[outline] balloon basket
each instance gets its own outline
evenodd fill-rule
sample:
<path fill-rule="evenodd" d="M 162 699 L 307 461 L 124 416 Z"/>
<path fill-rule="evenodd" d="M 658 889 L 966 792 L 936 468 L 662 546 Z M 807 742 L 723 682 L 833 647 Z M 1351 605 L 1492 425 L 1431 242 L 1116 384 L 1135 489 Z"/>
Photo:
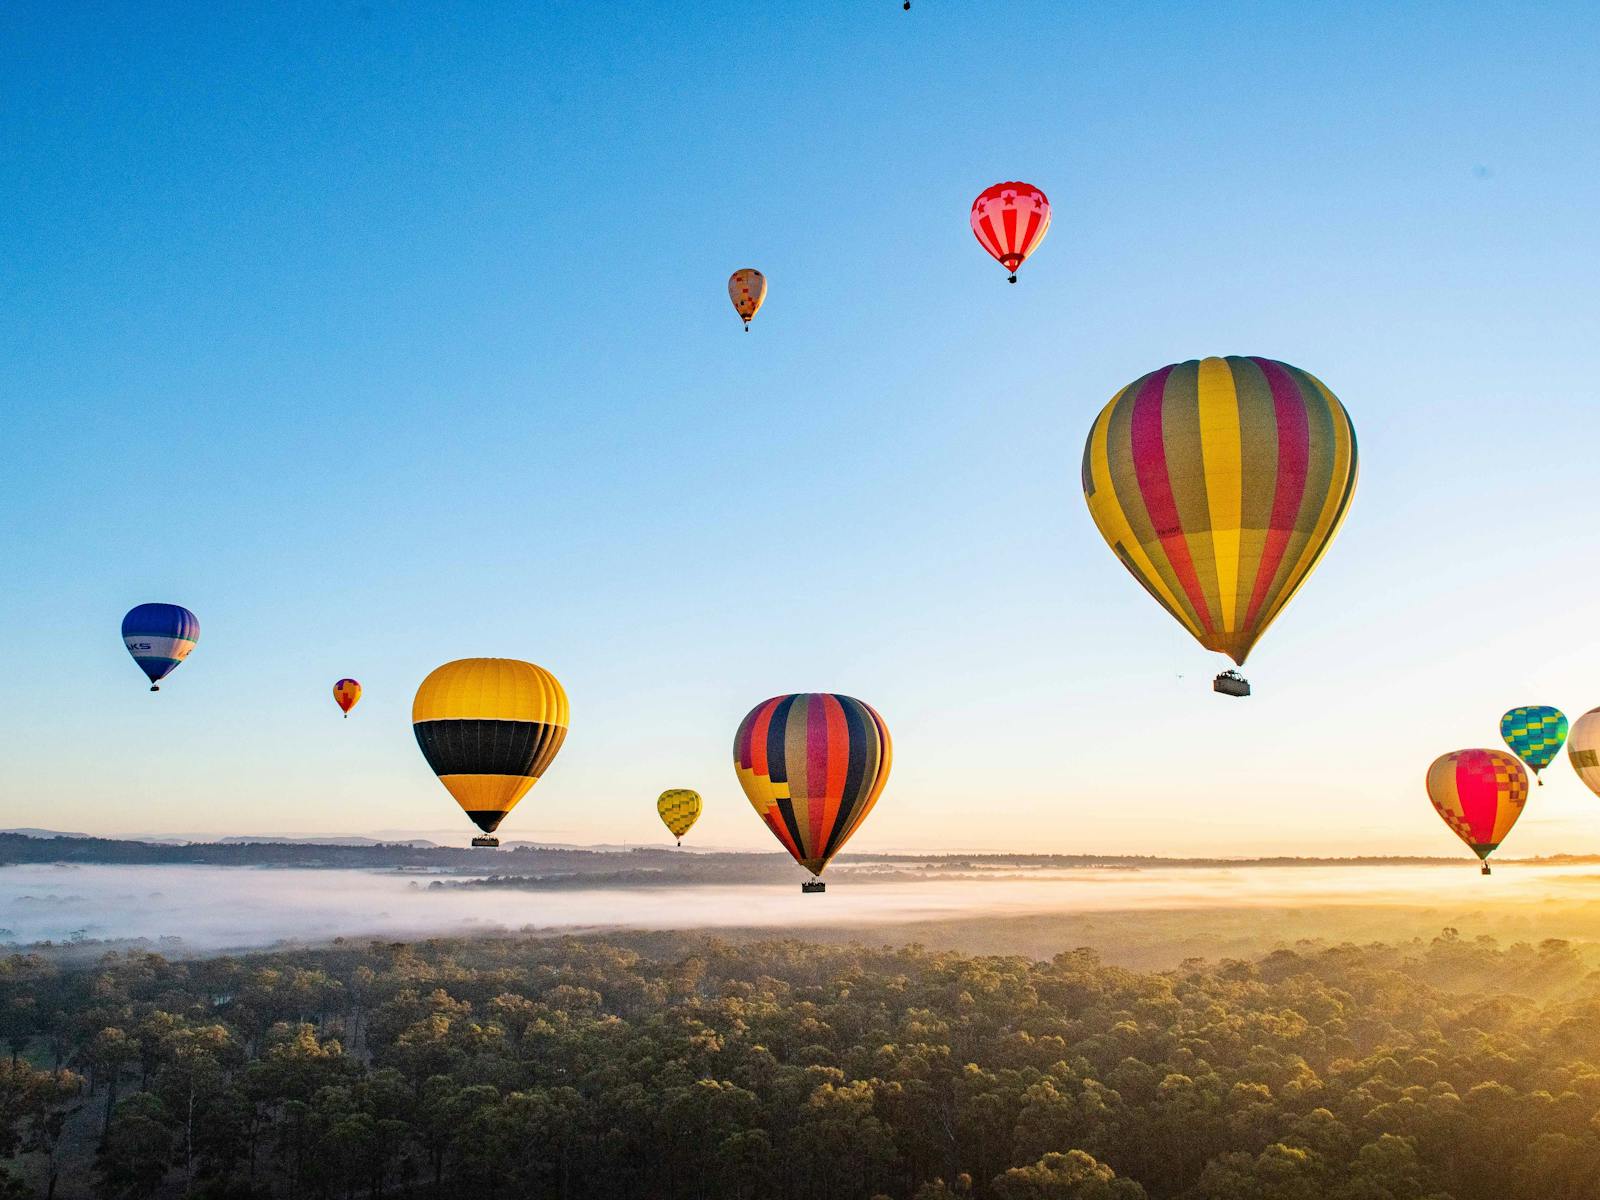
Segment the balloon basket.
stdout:
<path fill-rule="evenodd" d="M 471 846 L 475 848 L 498 848 L 501 844 L 497 837 L 489 835 L 474 836 L 471 842 Z"/>
<path fill-rule="evenodd" d="M 1486 862 L 1482 864 L 1481 874 L 1488 877 L 1492 873 L 1489 865 Z"/>
<path fill-rule="evenodd" d="M 1217 693 L 1237 697 L 1248 697 L 1251 693 L 1251 688 L 1247 680 L 1236 671 L 1229 670 L 1223 672 L 1216 676 L 1213 682 L 1213 690 Z"/>
<path fill-rule="evenodd" d="M 801 890 L 803 894 L 823 893 L 826 889 L 826 884 L 818 878 L 801 883 Z"/>

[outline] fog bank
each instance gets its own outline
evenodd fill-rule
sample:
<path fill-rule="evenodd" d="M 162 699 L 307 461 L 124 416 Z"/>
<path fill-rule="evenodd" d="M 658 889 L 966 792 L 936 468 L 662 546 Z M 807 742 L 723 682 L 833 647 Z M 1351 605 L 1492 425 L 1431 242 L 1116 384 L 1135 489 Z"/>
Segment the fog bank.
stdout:
<path fill-rule="evenodd" d="M 178 938 L 161 949 L 195 953 L 264 947 L 283 942 L 321 942 L 340 936 L 406 939 L 436 935 L 508 931 L 586 931 L 600 929 L 755 928 L 786 932 L 1046 914 L 1238 908 L 1304 909 L 1360 905 L 1395 905 L 1469 917 L 1485 912 L 1526 917 L 1554 900 L 1588 911 L 1600 896 L 1600 872 L 1593 867 L 1503 866 L 1484 879 L 1466 862 L 1455 867 L 1261 867 L 1029 872 L 990 879 L 892 883 L 833 881 L 826 895 L 803 896 L 788 875 L 770 885 L 531 891 L 427 886 L 432 880 L 411 874 L 342 870 L 36 865 L 0 868 L 0 942 Z"/>

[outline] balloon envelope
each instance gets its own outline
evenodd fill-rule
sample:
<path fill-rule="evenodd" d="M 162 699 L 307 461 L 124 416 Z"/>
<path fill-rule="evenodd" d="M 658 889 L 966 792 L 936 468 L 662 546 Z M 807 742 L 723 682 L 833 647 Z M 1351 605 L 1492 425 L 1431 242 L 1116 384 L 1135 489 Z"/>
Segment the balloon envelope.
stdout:
<path fill-rule="evenodd" d="M 1230 357 L 1193 360 L 1159 369 L 1126 386 L 1102 410 L 1087 436 L 1082 466 L 1082 485 L 1089 510 L 1102 536 L 1129 572 L 1202 645 L 1243 664 L 1252 647 L 1315 568 L 1345 516 L 1358 476 L 1354 428 L 1342 404 L 1314 376 L 1270 359 Z"/>
<path fill-rule="evenodd" d="M 851 697 L 827 693 L 804 693 L 774 697 L 753 708 L 740 725 L 734 742 L 734 763 L 739 782 L 756 811 L 783 846 L 806 869 L 818 876 L 874 807 L 886 783 L 892 759 L 892 744 L 884 721 L 870 706 Z"/>
<path fill-rule="evenodd" d="M 1536 774 L 1554 759 L 1565 741 L 1568 733 L 1568 720 L 1562 712 L 1552 706 L 1527 706 L 1511 709 L 1502 716 L 1500 726 L 1502 738 L 1515 755 Z"/>
<path fill-rule="evenodd" d="M 767 293 L 767 281 L 761 272 L 752 268 L 744 268 L 735 271 L 730 277 L 728 285 L 729 296 L 737 312 L 747 326 L 763 304 Z"/>
<path fill-rule="evenodd" d="M 681 839 L 697 821 L 702 809 L 702 799 L 698 792 L 690 789 L 670 789 L 661 793 L 657 803 L 658 815 L 675 838 Z"/>
<path fill-rule="evenodd" d="M 1049 202 L 1042 191 L 1030 184 L 1012 181 L 995 184 L 981 192 L 973 202 L 970 217 L 972 231 L 982 247 L 1007 270 L 1014 273 L 1039 245 L 1048 231 L 1051 219 Z"/>
<path fill-rule="evenodd" d="M 123 618 L 121 632 L 127 650 L 154 685 L 181 664 L 197 644 L 199 633 L 198 620 L 192 612 L 178 605 L 162 603 L 145 603 L 134 607 Z"/>
<path fill-rule="evenodd" d="M 1471 749 L 1444 754 L 1431 765 L 1425 778 L 1429 797 L 1444 822 L 1483 860 L 1505 839 L 1526 805 L 1529 784 L 1522 766 L 1513 756 L 1498 750 Z"/>
<path fill-rule="evenodd" d="M 1580 779 L 1595 795 L 1600 795 L 1600 707 L 1585 713 L 1573 723 L 1567 745 L 1569 760 Z"/>
<path fill-rule="evenodd" d="M 568 702 L 563 687 L 551 673 L 533 664 L 513 659 L 471 658 L 443 664 L 421 683 L 413 704 L 414 733 L 425 759 L 471 820 L 486 833 L 491 833 L 541 776 L 563 744 L 568 728 Z"/>
<path fill-rule="evenodd" d="M 359 700 L 362 692 L 361 686 L 358 681 L 350 678 L 343 678 L 336 682 L 333 688 L 333 696 L 340 709 L 347 715 Z"/>

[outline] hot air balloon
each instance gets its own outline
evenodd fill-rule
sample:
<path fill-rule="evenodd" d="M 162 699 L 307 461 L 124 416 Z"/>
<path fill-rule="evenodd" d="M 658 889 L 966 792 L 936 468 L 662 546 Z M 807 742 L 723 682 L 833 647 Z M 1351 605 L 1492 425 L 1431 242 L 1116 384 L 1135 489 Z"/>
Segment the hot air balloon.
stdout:
<path fill-rule="evenodd" d="M 1426 783 L 1430 799 L 1444 822 L 1483 860 L 1483 875 L 1491 874 L 1486 858 L 1498 847 L 1521 814 L 1528 797 L 1528 779 L 1520 763 L 1511 755 L 1494 750 L 1472 749 L 1444 754 L 1429 767 Z"/>
<path fill-rule="evenodd" d="M 358 681 L 350 678 L 343 678 L 336 682 L 333 688 L 333 697 L 347 719 L 350 710 L 354 707 L 361 697 L 362 689 Z"/>
<path fill-rule="evenodd" d="M 1050 205 L 1044 193 L 1032 185 L 1019 182 L 1005 182 L 993 185 L 980 193 L 973 203 L 970 218 L 972 230 L 983 248 L 1009 272 L 1009 283 L 1017 282 L 1016 272 L 1043 240 L 1050 224 Z"/>
<path fill-rule="evenodd" d="M 134 607 L 123 618 L 121 632 L 126 648 L 151 682 L 150 692 L 160 691 L 157 683 L 183 662 L 198 642 L 199 626 L 194 614 L 181 606 L 163 603 L 145 603 Z"/>
<path fill-rule="evenodd" d="M 804 693 L 774 697 L 754 707 L 741 723 L 734 739 L 734 764 L 739 781 L 754 808 L 786 850 L 815 877 L 819 875 L 871 811 L 886 783 L 892 759 L 892 744 L 884 721 L 870 706 L 851 697 L 827 693 Z M 826 887 L 818 878 L 801 885 L 804 892 L 822 892 Z"/>
<path fill-rule="evenodd" d="M 1584 713 L 1572 726 L 1567 748 L 1570 762 L 1581 780 L 1592 791 L 1600 797 L 1600 707 Z"/>
<path fill-rule="evenodd" d="M 1227 357 L 1171 365 L 1146 375 L 1120 391 L 1100 413 L 1086 439 L 1081 482 L 1090 511 L 1102 536 L 1135 579 L 1205 648 L 1226 654 L 1242 666 L 1250 650 L 1320 561 L 1347 511 L 1357 480 L 1357 449 L 1353 426 L 1342 404 L 1316 378 L 1292 366 L 1262 358 Z M 1216 678 L 1215 690 L 1247 696 L 1249 684 L 1231 670 Z"/>
<path fill-rule="evenodd" d="M 1568 720 L 1557 708 L 1540 705 L 1514 708 L 1503 715 L 1500 724 L 1502 738 L 1515 755 L 1538 777 L 1540 771 L 1555 758 L 1568 734 Z M 1542 778 L 1537 783 L 1542 787 Z"/>
<path fill-rule="evenodd" d="M 521 660 L 493 658 L 468 658 L 447 663 L 434 670 L 420 685 L 413 703 L 414 733 L 426 761 L 470 818 L 484 833 L 471 841 L 474 846 L 498 846 L 498 839 L 490 835 L 545 771 L 563 744 L 568 728 L 568 699 L 559 681 L 547 670 Z"/>
<path fill-rule="evenodd" d="M 698 792 L 690 789 L 669 789 L 661 794 L 657 802 L 658 815 L 681 846 L 681 839 L 697 821 L 702 809 L 702 799 Z"/>
<path fill-rule="evenodd" d="M 767 292 L 767 283 L 763 273 L 752 268 L 741 268 L 729 277 L 728 288 L 730 298 L 747 331 L 752 319 L 763 305 Z"/>

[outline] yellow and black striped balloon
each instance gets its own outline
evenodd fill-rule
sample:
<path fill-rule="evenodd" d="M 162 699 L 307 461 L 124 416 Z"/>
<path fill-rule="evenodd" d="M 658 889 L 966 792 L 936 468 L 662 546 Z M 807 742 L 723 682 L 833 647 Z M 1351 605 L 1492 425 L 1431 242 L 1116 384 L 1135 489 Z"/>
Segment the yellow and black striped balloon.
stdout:
<path fill-rule="evenodd" d="M 678 788 L 665 791 L 659 797 L 657 803 L 658 814 L 668 829 L 681 844 L 681 839 L 695 823 L 702 811 L 702 797 L 695 790 Z"/>
<path fill-rule="evenodd" d="M 426 761 L 474 823 L 487 834 L 495 829 L 544 772 L 562 745 L 568 729 L 568 699 L 560 683 L 550 672 L 533 664 L 513 659 L 473 658 L 450 662 L 434 670 L 419 687 L 413 705 L 414 733 Z"/>

